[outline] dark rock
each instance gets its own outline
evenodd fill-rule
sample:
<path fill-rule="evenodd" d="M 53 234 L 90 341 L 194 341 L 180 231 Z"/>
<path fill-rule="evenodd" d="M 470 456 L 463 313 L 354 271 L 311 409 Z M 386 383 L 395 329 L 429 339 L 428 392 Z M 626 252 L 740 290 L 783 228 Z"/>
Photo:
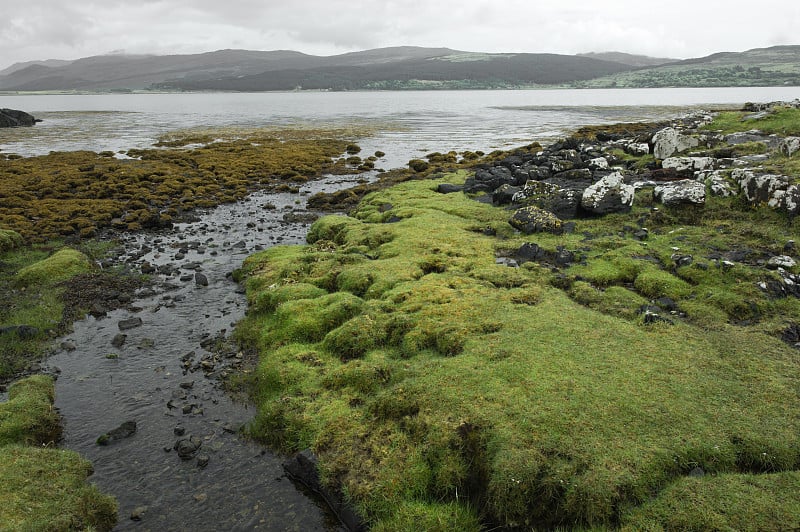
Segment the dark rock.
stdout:
<path fill-rule="evenodd" d="M 693 261 L 693 255 L 688 255 L 675 253 L 671 255 L 671 259 L 674 263 L 676 267 L 680 267 L 687 266 L 691 265 Z"/>
<path fill-rule="evenodd" d="M 705 471 L 701 468 L 699 466 L 694 468 L 688 473 L 689 478 L 690 477 L 697 477 L 697 478 L 706 476 L 705 475 Z"/>
<path fill-rule="evenodd" d="M 195 276 L 195 282 L 197 286 L 207 286 L 210 284 L 206 275 L 200 272 L 196 272 L 194 278 Z"/>
<path fill-rule="evenodd" d="M 22 111 L 5 108 L 1 108 L 0 111 L 0 128 L 5 127 L 30 127 L 40 120 L 35 119 L 32 115 Z"/>
<path fill-rule="evenodd" d="M 537 244 L 535 243 L 527 242 L 520 247 L 515 254 L 515 256 L 519 264 L 526 262 L 537 261 L 544 259 L 546 256 L 546 251 Z"/>
<path fill-rule="evenodd" d="M 508 184 L 515 185 L 519 184 L 509 169 L 501 166 L 497 166 L 486 169 L 478 169 L 473 176 L 468 177 L 464 185 L 464 191 L 468 193 L 488 192 L 492 192 L 504 184 Z"/>
<path fill-rule="evenodd" d="M 137 425 L 135 421 L 126 421 L 116 428 L 108 432 L 103 434 L 97 438 L 96 443 L 103 446 L 108 445 L 113 442 L 133 436 L 136 433 Z"/>
<path fill-rule="evenodd" d="M 141 273 L 147 275 L 152 274 L 156 272 L 156 268 L 149 262 L 145 261 L 147 262 L 142 263 L 141 268 Z"/>
<path fill-rule="evenodd" d="M 645 228 L 641 228 L 633 232 L 633 237 L 637 240 L 645 240 L 647 239 L 649 235 L 649 231 Z"/>
<path fill-rule="evenodd" d="M 16 332 L 18 337 L 23 340 L 31 340 L 37 337 L 40 333 L 40 329 L 36 327 L 28 325 L 20 325 L 16 327 Z"/>
<path fill-rule="evenodd" d="M 183 436 L 186 432 L 185 428 L 181 425 L 176 425 L 173 430 L 173 434 L 176 436 Z"/>
<path fill-rule="evenodd" d="M 796 323 L 792 323 L 783 331 L 781 337 L 783 341 L 791 345 L 796 348 L 800 348 L 800 324 Z"/>
<path fill-rule="evenodd" d="M 440 193 L 446 194 L 453 193 L 461 192 L 465 189 L 463 185 L 459 185 L 443 183 L 438 185 L 437 190 Z"/>
<path fill-rule="evenodd" d="M 533 180 L 529 180 L 521 190 L 513 196 L 512 202 L 536 207 L 552 213 L 562 220 L 576 217 L 581 203 L 582 192 L 569 188 L 564 188 L 554 183 Z"/>
<path fill-rule="evenodd" d="M 555 174 L 551 177 L 554 179 L 570 181 L 590 181 L 592 178 L 592 171 L 586 168 L 581 168 L 579 169 L 573 169 L 558 173 Z"/>
<path fill-rule="evenodd" d="M 512 203 L 515 197 L 522 189 L 522 188 L 506 184 L 504 184 L 495 190 L 492 196 L 492 200 L 495 205 L 506 205 Z"/>
<path fill-rule="evenodd" d="M 202 441 L 198 438 L 194 436 L 177 440 L 172 449 L 174 449 L 182 460 L 189 460 L 194 457 L 201 447 Z"/>
<path fill-rule="evenodd" d="M 121 331 L 128 330 L 141 326 L 143 323 L 142 319 L 138 317 L 135 317 L 123 320 L 118 322 L 118 327 Z"/>
<path fill-rule="evenodd" d="M 200 468 L 205 468 L 208 464 L 210 460 L 210 457 L 206 454 L 200 454 L 198 455 L 197 456 L 197 466 Z"/>

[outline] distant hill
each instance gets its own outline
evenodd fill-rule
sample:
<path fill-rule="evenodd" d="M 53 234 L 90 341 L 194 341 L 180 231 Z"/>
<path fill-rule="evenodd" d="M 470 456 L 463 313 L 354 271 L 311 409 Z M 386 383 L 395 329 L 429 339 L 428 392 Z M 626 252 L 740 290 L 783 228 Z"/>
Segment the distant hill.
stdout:
<path fill-rule="evenodd" d="M 577 55 L 587 57 L 620 63 L 634 67 L 650 67 L 678 61 L 677 59 L 661 58 L 617 52 L 604 52 L 600 53 L 594 52 L 579 54 Z"/>
<path fill-rule="evenodd" d="M 639 69 L 615 74 L 588 81 L 578 82 L 573 86 L 594 88 L 609 87 L 704 87 L 727 86 L 800 86 L 800 46 L 774 46 L 776 47 L 754 49 L 743 52 L 728 52 L 716 53 L 705 57 L 673 62 L 649 68 Z"/>
<path fill-rule="evenodd" d="M 562 83 L 593 78 L 629 70 L 631 66 L 604 60 L 585 57 L 549 54 L 488 54 L 463 52 L 444 48 L 392 47 L 326 57 L 309 55 L 291 51 L 266 51 L 224 50 L 202 54 L 161 56 L 94 56 L 62 64 L 43 62 L 15 65 L 0 75 L 0 91 L 145 89 L 262 91 L 266 90 L 319 89 L 340 90 L 455 86 L 460 87 L 501 87 L 538 84 Z"/>
<path fill-rule="evenodd" d="M 679 61 L 613 52 L 572 55 L 517 53 L 506 54 L 465 52 L 444 48 L 407 47 L 377 49 L 331 56 L 315 56 L 287 50 L 268 51 L 224 50 L 200 54 L 156 56 L 105 55 L 67 61 L 34 61 L 16 64 L 0 72 L 0 91 L 76 90 L 81 91 L 137 90 L 218 91 L 324 90 L 346 90 L 512 88 L 537 86 L 624 87 L 800 85 L 800 46 L 785 46 L 751 50 L 740 53 L 721 53 L 702 58 Z"/>

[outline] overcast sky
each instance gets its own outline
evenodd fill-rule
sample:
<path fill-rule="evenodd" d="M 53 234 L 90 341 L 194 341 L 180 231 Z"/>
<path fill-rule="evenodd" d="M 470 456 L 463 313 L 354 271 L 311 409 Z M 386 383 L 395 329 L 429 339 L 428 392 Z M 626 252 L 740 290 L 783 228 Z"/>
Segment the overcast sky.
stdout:
<path fill-rule="evenodd" d="M 781 44 L 800 44 L 800 3 L 796 0 L 723 1 L 679 0 L 656 2 L 649 0 L 365 0 L 2 0 L 0 31 L 0 70 L 18 61 L 77 58 L 110 53 L 194 53 L 229 48 L 261 50 L 290 49 L 321 56 L 386 46 L 409 45 L 452 48 L 465 51 L 577 53 L 596 51 L 621 51 L 661 57 L 684 58 L 704 56 L 717 51 L 738 51 Z"/>

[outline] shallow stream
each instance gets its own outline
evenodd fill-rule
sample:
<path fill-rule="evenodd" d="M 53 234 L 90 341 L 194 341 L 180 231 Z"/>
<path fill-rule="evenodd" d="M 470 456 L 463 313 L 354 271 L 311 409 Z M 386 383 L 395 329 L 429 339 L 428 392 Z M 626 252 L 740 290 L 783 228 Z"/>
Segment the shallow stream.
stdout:
<path fill-rule="evenodd" d="M 352 185 L 356 177 L 339 176 L 306 185 L 299 194 L 257 192 L 239 203 L 224 205 L 199 216 L 200 221 L 179 225 L 171 233 L 131 235 L 124 243 L 126 253 L 118 259 L 139 268 L 146 262 L 156 268 L 154 289 L 145 289 L 134 303 L 139 311 L 117 310 L 97 319 L 91 316 L 74 324 L 74 331 L 62 339 L 62 348 L 48 360 L 57 375 L 56 405 L 64 418 L 64 447 L 75 450 L 93 463 L 95 473 L 90 480 L 118 499 L 120 506 L 118 530 L 342 530 L 336 520 L 285 477 L 281 464 L 285 459 L 237 436 L 237 429 L 253 417 L 252 406 L 231 401 L 213 376 L 240 355 L 230 350 L 213 357 L 214 340 L 228 336 L 247 308 L 245 298 L 229 275 L 249 254 L 272 245 L 304 243 L 309 222 L 286 222 L 283 216 L 304 217 L 306 195 Z M 134 435 L 113 440 L 107 445 L 97 445 L 97 438 L 131 420 L 137 423 Z M 174 447 L 177 441 L 190 438 L 201 447 L 184 460 Z"/>

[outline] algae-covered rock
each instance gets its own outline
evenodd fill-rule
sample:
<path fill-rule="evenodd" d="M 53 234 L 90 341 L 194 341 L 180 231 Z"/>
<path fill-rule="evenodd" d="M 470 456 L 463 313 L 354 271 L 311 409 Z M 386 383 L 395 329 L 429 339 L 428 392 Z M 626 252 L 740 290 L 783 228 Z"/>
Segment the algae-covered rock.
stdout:
<path fill-rule="evenodd" d="M 91 264 L 88 257 L 75 249 L 67 248 L 58 251 L 49 257 L 20 270 L 16 277 L 16 282 L 20 285 L 26 286 L 44 283 L 50 284 L 68 279 L 78 274 L 87 272 L 91 270 Z"/>
<path fill-rule="evenodd" d="M 549 212 L 534 206 L 529 206 L 518 209 L 509 220 L 509 224 L 516 229 L 526 234 L 540 233 L 544 232 L 548 233 L 559 234 L 563 233 L 563 225 L 561 220 L 556 216 Z"/>

